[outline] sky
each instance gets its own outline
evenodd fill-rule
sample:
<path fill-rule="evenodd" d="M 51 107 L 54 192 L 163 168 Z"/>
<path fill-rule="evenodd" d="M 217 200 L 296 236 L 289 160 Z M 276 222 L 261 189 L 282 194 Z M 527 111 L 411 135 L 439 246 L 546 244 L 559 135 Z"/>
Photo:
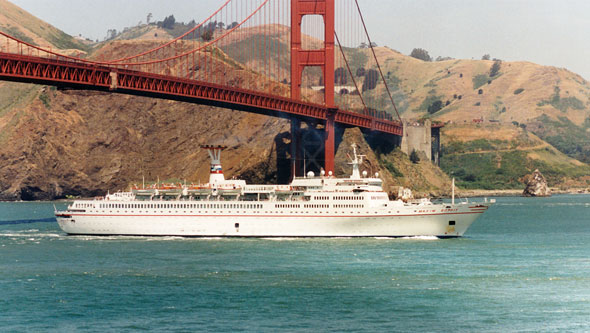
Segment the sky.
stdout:
<path fill-rule="evenodd" d="M 539 64 L 566 68 L 590 80 L 590 0 L 358 0 L 372 40 L 381 46 L 387 46 L 407 55 L 415 48 L 424 48 L 434 59 L 438 56 L 462 59 L 480 59 L 485 54 L 506 61 L 529 61 Z M 103 40 L 109 28 L 121 31 L 124 27 L 135 26 L 141 21 L 145 23 L 148 12 L 153 14 L 153 22 L 172 14 L 178 22 L 200 21 L 221 6 L 223 0 L 23 0 L 9 0 L 36 16 L 73 36 L 81 35 L 94 40 Z"/>

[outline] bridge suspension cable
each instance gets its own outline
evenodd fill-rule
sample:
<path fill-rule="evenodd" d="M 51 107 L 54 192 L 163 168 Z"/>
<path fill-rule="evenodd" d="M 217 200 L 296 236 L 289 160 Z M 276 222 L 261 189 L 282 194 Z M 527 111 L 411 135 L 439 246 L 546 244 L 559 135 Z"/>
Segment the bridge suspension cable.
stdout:
<path fill-rule="evenodd" d="M 88 84 L 95 83 L 97 73 L 109 73 L 111 78 L 106 77 L 100 80 L 113 80 L 120 73 L 134 71 L 137 78 L 133 85 L 139 85 L 140 77 L 145 77 L 144 89 L 165 89 L 154 85 L 156 81 L 175 81 L 178 86 L 195 84 L 233 90 L 242 94 L 254 91 L 254 95 L 280 99 L 289 98 L 292 79 L 290 70 L 291 56 L 289 51 L 291 24 L 290 0 L 224 0 L 220 7 L 200 23 L 177 24 L 174 29 L 154 30 L 155 26 L 143 25 L 149 34 L 161 33 L 165 30 L 178 36 L 164 42 L 153 38 L 129 41 L 124 39 L 107 42 L 90 56 L 84 54 L 52 49 L 17 39 L 0 31 L 0 53 L 6 53 L 11 62 L 5 64 L 5 71 L 26 76 L 45 75 L 53 81 L 73 75 L 68 81 L 89 80 Z M 401 121 L 397 107 L 388 84 L 395 76 L 385 75 L 365 25 L 357 0 L 337 0 L 336 5 L 335 36 L 339 50 L 334 60 L 327 59 L 335 62 L 336 104 L 341 110 L 347 110 L 343 119 L 354 119 L 348 116 L 351 112 L 361 113 L 363 119 L 378 119 L 387 122 L 393 122 L 391 115 L 395 112 Z M 322 103 L 322 73 L 315 68 L 303 71 L 301 103 L 319 109 Z M 302 22 L 302 48 L 311 50 L 320 48 L 324 40 L 324 22 L 313 17 Z M 19 61 L 14 60 L 15 55 L 24 57 Z M 376 72 L 380 76 L 381 82 L 376 82 Z M 389 97 L 390 106 L 386 105 L 385 96 Z M 136 50 L 135 54 L 129 55 L 129 49 Z M 43 58 L 45 62 L 36 60 L 30 57 Z M 22 68 L 8 68 L 11 66 L 26 66 Z M 88 74 L 78 75 L 82 71 L 89 71 Z M 390 124 L 393 128 L 399 125 L 395 122 Z M 125 81 L 119 78 L 119 87 Z"/>

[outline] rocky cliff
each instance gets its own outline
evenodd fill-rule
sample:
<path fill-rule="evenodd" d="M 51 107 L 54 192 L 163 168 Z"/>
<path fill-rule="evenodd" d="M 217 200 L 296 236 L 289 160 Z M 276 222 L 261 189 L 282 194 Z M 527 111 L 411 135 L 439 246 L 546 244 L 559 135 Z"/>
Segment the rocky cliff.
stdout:
<path fill-rule="evenodd" d="M 87 91 L 67 90 L 63 91 L 34 85 L 31 101 L 4 114 L 5 124 L 10 124 L 0 139 L 0 200 L 32 200 L 62 198 L 68 195 L 88 197 L 119 189 L 124 189 L 132 183 L 139 183 L 144 176 L 147 180 L 166 179 L 193 182 L 208 180 L 209 163 L 207 154 L 198 147 L 203 144 L 223 144 L 229 146 L 222 158 L 226 177 L 240 176 L 251 182 L 277 182 L 279 178 L 278 170 L 288 171 L 289 121 L 281 119 L 199 105 L 123 95 Z M 387 168 L 397 160 L 407 160 L 406 156 L 395 150 L 384 154 L 374 154 L 358 129 L 348 129 L 344 134 L 337 157 L 337 174 L 348 173 L 346 153 L 353 142 L 359 144 L 362 152 L 369 155 L 364 167 L 367 171 L 380 172 L 386 178 L 388 188 L 401 181 L 418 183 L 424 193 L 435 192 L 445 183 L 434 185 L 425 178 L 421 181 L 412 181 L 400 172 L 398 181 Z M 401 169 L 409 173 L 424 174 L 418 169 L 435 170 L 428 162 L 418 166 Z M 3 83 L 1 89 L 28 89 L 25 84 Z M 437 177 L 445 177 L 440 171 Z"/>
<path fill-rule="evenodd" d="M 530 175 L 523 193 L 524 196 L 528 196 L 541 197 L 549 196 L 552 194 L 548 188 L 545 178 L 537 168 L 531 175 Z"/>

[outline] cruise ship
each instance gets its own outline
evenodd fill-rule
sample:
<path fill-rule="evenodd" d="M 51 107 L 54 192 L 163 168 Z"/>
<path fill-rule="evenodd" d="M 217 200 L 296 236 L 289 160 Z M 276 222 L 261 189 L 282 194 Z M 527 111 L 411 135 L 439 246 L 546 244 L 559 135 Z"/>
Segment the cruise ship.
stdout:
<path fill-rule="evenodd" d="M 134 187 L 128 192 L 120 192 L 89 200 L 76 200 L 63 211 L 54 212 L 60 228 L 68 234 L 79 235 L 181 236 L 186 237 L 397 237 L 430 236 L 445 238 L 462 236 L 474 221 L 489 208 L 493 201 L 455 203 L 454 194 L 451 203 L 434 203 L 425 198 L 417 200 L 390 200 L 387 193 L 382 189 L 382 181 L 377 174 L 368 178 L 366 171 L 359 172 L 364 155 L 358 155 L 354 146 L 350 163 L 352 171 L 348 178 L 339 178 L 322 171 L 319 175 L 309 172 L 303 177 L 295 177 L 289 185 L 249 185 L 243 180 L 225 179 L 221 164 L 221 153 L 225 146 L 203 146 L 208 152 L 211 159 L 210 179 L 207 184 L 198 185 L 174 184 Z"/>

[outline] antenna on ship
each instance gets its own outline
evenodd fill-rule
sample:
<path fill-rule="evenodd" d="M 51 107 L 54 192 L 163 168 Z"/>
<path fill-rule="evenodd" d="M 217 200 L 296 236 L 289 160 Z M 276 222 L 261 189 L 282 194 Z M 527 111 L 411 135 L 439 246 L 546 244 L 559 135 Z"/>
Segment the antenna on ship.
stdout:
<path fill-rule="evenodd" d="M 362 163 L 363 157 L 365 157 L 365 155 L 357 155 L 356 149 L 357 145 L 353 143 L 351 146 L 353 148 L 353 152 L 354 158 L 351 158 L 351 162 L 347 163 L 353 166 L 353 170 L 350 178 L 353 179 L 361 179 L 360 174 L 359 167 Z"/>
<path fill-rule="evenodd" d="M 306 176 L 306 160 L 305 149 L 303 152 L 303 174 L 305 178 Z"/>
<path fill-rule="evenodd" d="M 456 204 L 455 203 L 455 179 L 453 176 L 452 181 L 452 205 Z"/>
<path fill-rule="evenodd" d="M 207 150 L 211 161 L 209 184 L 220 183 L 224 181 L 224 177 L 221 164 L 221 151 L 225 150 L 228 147 L 219 145 L 216 146 L 212 145 L 202 145 L 201 148 Z"/>

